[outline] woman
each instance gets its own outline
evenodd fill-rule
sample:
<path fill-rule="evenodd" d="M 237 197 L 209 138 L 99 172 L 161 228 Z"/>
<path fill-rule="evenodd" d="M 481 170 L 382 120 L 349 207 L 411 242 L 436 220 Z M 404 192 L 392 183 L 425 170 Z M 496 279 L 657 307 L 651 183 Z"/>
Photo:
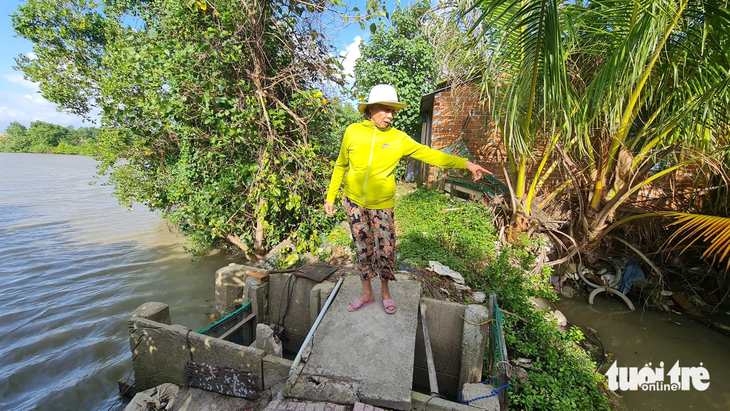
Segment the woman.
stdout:
<path fill-rule="evenodd" d="M 395 227 L 393 219 L 393 209 L 395 201 L 395 180 L 393 172 L 401 157 L 406 156 L 446 169 L 454 168 L 467 169 L 477 182 L 485 173 L 492 174 L 483 168 L 462 158 L 449 155 L 417 143 L 406 134 L 391 127 L 395 112 L 408 105 L 398 101 L 396 90 L 390 85 L 383 84 L 372 87 L 367 102 L 359 104 L 358 110 L 368 118 L 361 123 L 352 124 L 346 130 L 327 194 L 325 210 L 328 215 L 334 215 L 334 201 L 344 178 L 344 194 L 342 202 L 348 217 L 356 252 L 358 269 L 363 289 L 362 295 L 348 304 L 347 310 L 352 312 L 373 303 L 374 297 L 370 279 L 380 275 L 383 306 L 386 313 L 394 314 L 397 308 L 389 292 L 388 281 L 395 281 L 393 270 L 395 263 Z"/>

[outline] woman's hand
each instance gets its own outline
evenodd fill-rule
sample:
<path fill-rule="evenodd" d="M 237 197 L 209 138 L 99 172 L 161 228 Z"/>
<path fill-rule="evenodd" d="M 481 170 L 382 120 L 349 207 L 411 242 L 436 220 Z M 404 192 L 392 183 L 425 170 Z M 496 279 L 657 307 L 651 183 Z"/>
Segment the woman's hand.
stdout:
<path fill-rule="evenodd" d="M 335 213 L 334 206 L 333 202 L 325 202 L 324 206 L 325 208 L 325 212 L 330 216 L 334 216 Z"/>
<path fill-rule="evenodd" d="M 475 182 L 476 182 L 482 178 L 484 173 L 491 175 L 493 175 L 493 173 L 476 164 L 469 161 L 467 161 L 466 164 L 466 169 L 473 175 L 474 181 Z"/>

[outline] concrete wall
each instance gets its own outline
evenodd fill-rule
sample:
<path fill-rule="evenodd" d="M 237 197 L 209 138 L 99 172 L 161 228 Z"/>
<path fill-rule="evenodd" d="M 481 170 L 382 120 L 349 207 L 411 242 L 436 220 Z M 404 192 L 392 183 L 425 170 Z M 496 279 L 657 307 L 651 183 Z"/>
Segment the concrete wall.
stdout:
<path fill-rule="evenodd" d="M 456 303 L 425 298 L 421 298 L 421 303 L 425 304 L 427 322 L 440 394 L 452 397 L 457 395 L 460 375 L 462 338 L 463 334 L 463 322 L 460 316 L 466 311 L 466 306 Z M 414 391 L 429 392 L 429 383 L 424 341 L 420 316 L 419 317 L 416 340 L 414 364 L 414 378 L 413 387 Z"/>
<path fill-rule="evenodd" d="M 285 353 L 297 353 L 304 341 L 311 327 L 313 319 L 310 314 L 310 297 L 312 289 L 318 284 L 315 281 L 286 274 L 269 274 L 268 313 L 269 325 L 277 324 L 282 316 L 284 318 L 283 325 L 287 334 L 282 342 Z M 287 289 L 287 282 L 290 278 L 289 285 Z"/>
<path fill-rule="evenodd" d="M 248 347 L 203 335 L 179 325 L 169 325 L 134 316 L 129 322 L 130 332 L 130 346 L 133 356 L 133 365 L 136 386 L 140 390 L 148 389 L 163 383 L 173 383 L 179 385 L 186 385 L 184 369 L 188 361 L 216 366 L 223 366 L 251 372 L 259 378 L 259 389 L 263 389 L 263 362 L 265 351 Z"/>
<path fill-rule="evenodd" d="M 200 334 L 179 325 L 169 325 L 169 307 L 161 303 L 145 303 L 136 310 L 129 322 L 130 332 L 130 346 L 133 356 L 133 366 L 135 381 L 135 389 L 141 391 L 151 388 L 163 383 L 172 383 L 184 386 L 186 382 L 184 372 L 185 367 L 188 361 L 216 366 L 223 366 L 251 372 L 258 378 L 257 389 L 270 388 L 274 385 L 287 379 L 292 361 L 271 355 L 262 350 L 244 346 Z M 161 318 L 168 323 L 156 322 L 152 318 Z"/>

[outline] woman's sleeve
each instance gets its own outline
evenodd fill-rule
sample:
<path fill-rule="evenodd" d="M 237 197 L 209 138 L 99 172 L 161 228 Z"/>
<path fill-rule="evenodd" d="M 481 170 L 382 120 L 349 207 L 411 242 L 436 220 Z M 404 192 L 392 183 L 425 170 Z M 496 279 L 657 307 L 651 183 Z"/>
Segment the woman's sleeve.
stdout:
<path fill-rule="evenodd" d="M 440 151 L 418 143 L 411 138 L 406 136 L 403 143 L 403 155 L 408 156 L 432 165 L 446 169 L 462 169 L 466 168 L 467 159 L 456 156 L 446 154 Z"/>
<path fill-rule="evenodd" d="M 342 142 L 340 152 L 334 168 L 326 198 L 326 202 L 334 202 L 343 180 L 345 174 L 349 167 L 348 144 L 348 133 L 346 132 Z"/>

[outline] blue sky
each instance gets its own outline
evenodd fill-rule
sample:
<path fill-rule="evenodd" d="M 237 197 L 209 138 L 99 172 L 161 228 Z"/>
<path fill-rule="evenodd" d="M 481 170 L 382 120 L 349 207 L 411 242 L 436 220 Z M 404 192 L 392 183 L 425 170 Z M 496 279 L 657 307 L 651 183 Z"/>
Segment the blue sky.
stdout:
<path fill-rule="evenodd" d="M 58 112 L 56 105 L 45 100 L 38 91 L 38 85 L 23 79 L 23 73 L 12 69 L 15 64 L 14 58 L 21 54 L 27 55 L 32 52 L 32 44 L 24 39 L 16 37 L 11 24 L 10 15 L 14 13 L 23 0 L 1 0 L 0 5 L 0 68 L 0 134 L 4 131 L 11 122 L 16 121 L 28 127 L 32 121 L 39 120 L 64 126 L 85 127 L 94 125 L 89 123 L 84 123 L 80 117 Z M 358 46 L 360 39 L 367 39 L 369 35 L 369 29 L 362 31 L 359 25 L 354 24 L 346 29 L 339 31 L 332 40 L 341 53 L 346 53 L 347 57 L 345 64 L 346 70 L 352 70 L 355 60 L 359 55 Z M 387 0 L 387 10 L 391 12 L 396 9 L 396 3 L 408 4 L 413 0 Z M 364 10 L 365 0 L 351 0 L 350 5 L 358 5 Z"/>

